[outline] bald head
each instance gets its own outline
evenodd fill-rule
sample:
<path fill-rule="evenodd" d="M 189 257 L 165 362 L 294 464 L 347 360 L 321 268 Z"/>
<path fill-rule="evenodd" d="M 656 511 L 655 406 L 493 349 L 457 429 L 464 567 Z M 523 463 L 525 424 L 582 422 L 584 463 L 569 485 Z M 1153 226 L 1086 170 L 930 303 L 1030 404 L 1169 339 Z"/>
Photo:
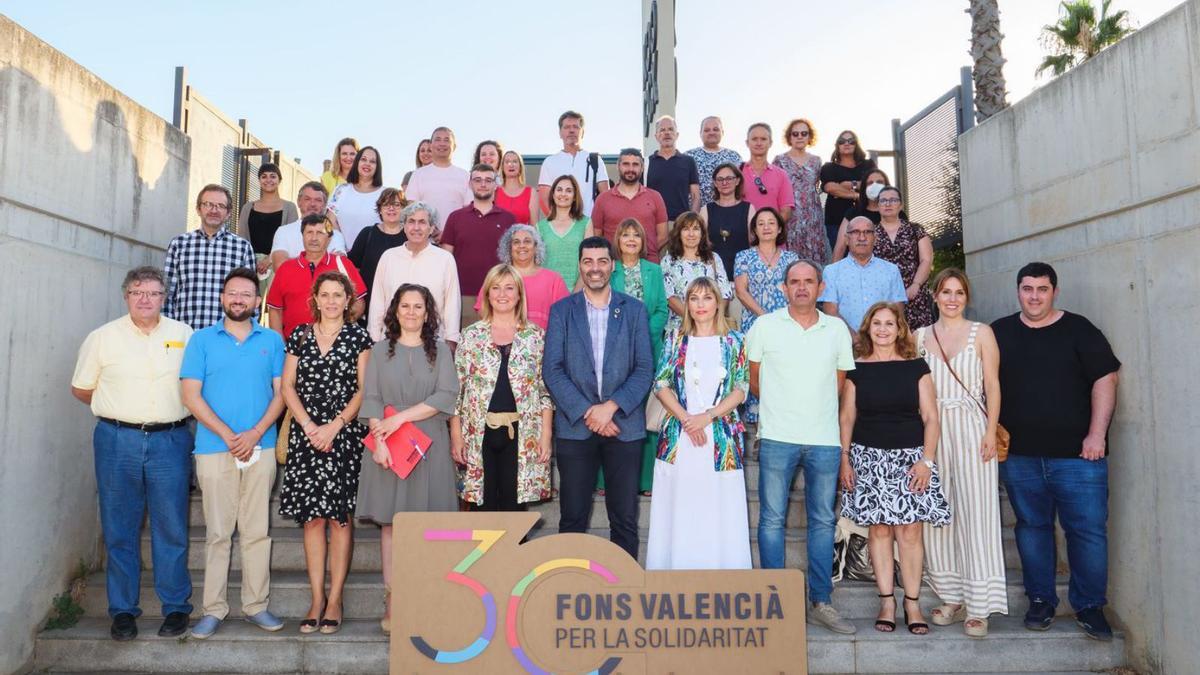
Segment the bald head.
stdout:
<path fill-rule="evenodd" d="M 862 262 L 869 260 L 872 255 L 876 238 L 875 233 L 875 225 L 870 219 L 864 216 L 857 216 L 847 223 L 846 235 L 849 252 L 853 257 Z"/>
<path fill-rule="evenodd" d="M 716 151 L 720 146 L 721 141 L 723 137 L 723 128 L 720 117 L 715 116 L 708 116 L 703 119 L 701 125 L 701 135 L 704 147 L 711 151 Z"/>

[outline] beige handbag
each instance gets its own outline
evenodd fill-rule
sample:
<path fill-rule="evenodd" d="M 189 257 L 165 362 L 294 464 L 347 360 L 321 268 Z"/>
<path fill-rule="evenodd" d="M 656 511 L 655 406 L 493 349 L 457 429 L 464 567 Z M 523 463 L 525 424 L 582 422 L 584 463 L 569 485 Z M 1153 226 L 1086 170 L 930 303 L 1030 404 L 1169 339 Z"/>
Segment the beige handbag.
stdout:
<path fill-rule="evenodd" d="M 286 463 L 288 451 L 288 439 L 290 431 L 290 427 L 293 421 L 293 416 L 290 410 L 286 410 L 285 414 L 277 436 L 275 447 L 275 454 L 276 460 L 279 465 L 283 465 Z"/>
<path fill-rule="evenodd" d="M 669 415 L 656 394 L 652 391 L 645 405 L 645 428 L 647 432 L 660 433 Z"/>

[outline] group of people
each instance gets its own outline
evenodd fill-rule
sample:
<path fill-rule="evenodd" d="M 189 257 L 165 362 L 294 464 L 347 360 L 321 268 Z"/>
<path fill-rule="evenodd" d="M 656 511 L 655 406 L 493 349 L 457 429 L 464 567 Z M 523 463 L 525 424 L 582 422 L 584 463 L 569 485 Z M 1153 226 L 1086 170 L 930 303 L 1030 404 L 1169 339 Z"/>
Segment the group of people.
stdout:
<path fill-rule="evenodd" d="M 658 151 L 621 150 L 613 187 L 601 157 L 582 150 L 583 116 L 570 110 L 558 119 L 563 151 L 546 159 L 536 188 L 526 184 L 522 156 L 490 140 L 478 144 L 470 171 L 452 166 L 453 131 L 441 126 L 417 148 L 417 168 L 397 187 L 384 187 L 380 152 L 343 138 L 323 179 L 302 185 L 295 205 L 278 198 L 278 167 L 260 168 L 261 198 L 241 207 L 239 235 L 225 227 L 233 204 L 226 188 L 208 184 L 195 198 L 202 227 L 172 239 L 163 266 L 131 269 L 121 286 L 128 313 L 92 332 L 82 345 L 71 387 L 98 418 L 94 439 L 113 639 L 137 636 L 140 520 L 149 510 L 155 587 L 165 614 L 159 635 L 180 635 L 189 629 L 191 582 L 186 566 L 188 486 L 193 463 L 207 531 L 202 615 L 189 634 L 209 638 L 229 614 L 226 592 L 233 531 L 242 549 L 242 615 L 266 631 L 285 626 L 270 610 L 270 500 L 280 456 L 279 513 L 302 525 L 312 596 L 300 633 L 339 631 L 355 518 L 380 526 L 385 595 L 381 629 L 390 632 L 391 520 L 399 511 L 518 510 L 552 497 L 551 462 L 557 463 L 561 532 L 587 532 L 595 491 L 602 488 L 612 541 L 637 559 L 639 493 L 651 498 L 647 569 L 744 569 L 752 567 L 745 478 L 749 423 L 757 425 L 760 513 L 757 535 L 761 568 L 782 568 L 790 484 L 801 470 L 806 486 L 809 621 L 843 634 L 856 631 L 832 606 L 834 537 L 838 513 L 866 527 L 881 600 L 877 631 L 897 628 L 892 547 L 898 548 L 907 630 L 929 632 L 917 600 L 923 574 L 941 600 L 930 620 L 983 637 L 991 614 L 1008 612 L 999 512 L 999 479 L 1013 504 L 1031 630 L 1046 629 L 1056 613 L 1054 515 L 1068 533 L 1071 605 L 1088 634 L 1106 639 L 1106 433 L 1115 405 L 1118 361 L 1101 332 L 1081 316 L 1055 309 L 1058 277 L 1047 263 L 1030 263 L 1017 273 L 1019 312 L 988 325 L 965 319 L 971 283 L 959 269 L 942 270 L 928 286 L 933 251 L 928 235 L 904 216 L 901 194 L 867 159 L 852 131 L 840 133 L 833 161 L 823 165 L 809 153 L 816 129 L 804 118 L 786 125 L 787 152 L 767 163 L 771 127 L 755 123 L 747 132 L 748 161 L 723 146 L 719 118 L 702 121 L 702 147 L 680 154 L 674 119 L 657 120 Z M 429 443 L 407 478 L 398 477 L 387 442 L 396 433 Z M 1007 462 L 996 461 L 1001 424 L 1012 437 Z"/>

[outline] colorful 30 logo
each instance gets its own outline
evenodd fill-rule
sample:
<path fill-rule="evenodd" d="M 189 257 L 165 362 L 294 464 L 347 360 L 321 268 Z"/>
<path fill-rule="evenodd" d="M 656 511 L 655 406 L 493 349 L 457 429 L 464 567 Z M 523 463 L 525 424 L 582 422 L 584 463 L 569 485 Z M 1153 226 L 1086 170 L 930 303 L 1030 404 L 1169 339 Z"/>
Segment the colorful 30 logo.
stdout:
<path fill-rule="evenodd" d="M 419 635 L 410 636 L 410 640 L 418 651 L 434 662 L 450 664 L 463 663 L 480 655 L 491 643 L 497 628 L 497 603 L 492 591 L 465 573 L 487 553 L 496 542 L 506 534 L 507 530 L 430 530 L 424 531 L 425 541 L 478 541 L 478 545 L 459 562 L 445 577 L 446 581 L 469 588 L 480 600 L 485 612 L 485 625 L 478 637 L 468 646 L 454 651 L 438 650 Z M 526 672 L 538 675 L 551 675 L 531 661 L 521 646 L 517 632 L 517 619 L 522 597 L 528 587 L 535 579 L 556 569 L 571 568 L 593 572 L 612 585 L 619 581 L 615 574 L 596 561 L 578 558 L 558 558 L 542 563 L 531 570 L 511 589 L 506 618 L 506 639 L 510 650 Z M 607 675 L 615 670 L 621 661 L 621 657 L 609 657 L 603 664 L 588 675 Z"/>

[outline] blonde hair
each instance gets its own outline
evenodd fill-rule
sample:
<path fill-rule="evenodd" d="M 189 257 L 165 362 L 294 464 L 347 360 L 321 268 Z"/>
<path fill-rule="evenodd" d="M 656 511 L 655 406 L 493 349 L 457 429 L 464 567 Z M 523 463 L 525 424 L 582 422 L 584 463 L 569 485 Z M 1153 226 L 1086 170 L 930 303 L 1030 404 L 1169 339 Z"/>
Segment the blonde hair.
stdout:
<path fill-rule="evenodd" d="M 513 150 L 508 150 L 503 152 L 500 161 L 500 166 L 499 170 L 500 178 L 499 182 L 502 184 L 504 180 L 504 163 L 508 155 L 514 155 L 517 160 L 518 169 L 517 178 L 520 183 L 524 185 L 526 183 L 525 170 L 525 164 L 521 154 Z"/>
<path fill-rule="evenodd" d="M 896 317 L 897 327 L 897 333 L 895 349 L 897 354 L 904 359 L 912 359 L 917 358 L 917 351 L 911 330 L 905 318 L 903 306 L 898 303 L 883 301 L 870 305 L 854 338 L 854 358 L 865 358 L 871 356 L 874 352 L 874 345 L 869 332 L 871 322 L 875 314 L 884 310 L 888 310 Z"/>
<path fill-rule="evenodd" d="M 716 334 L 723 336 L 733 330 L 733 325 L 725 315 L 725 309 L 726 301 L 723 297 L 715 280 L 706 276 L 700 276 L 689 283 L 683 295 L 684 309 L 682 320 L 681 335 L 691 335 L 695 328 L 688 301 L 692 295 L 704 291 L 711 293 L 717 302 L 717 306 L 714 317 L 714 329 Z"/>
<path fill-rule="evenodd" d="M 518 298 L 515 309 L 519 329 L 524 329 L 527 324 L 527 310 L 526 293 L 521 275 L 514 267 L 508 264 L 501 263 L 491 268 L 488 272 L 481 286 L 483 293 L 480 309 L 481 320 L 490 322 L 493 314 L 489 294 L 490 288 L 505 277 L 510 277 L 514 281 L 518 294 Z"/>
<path fill-rule="evenodd" d="M 336 177 L 341 177 L 340 151 L 343 146 L 350 146 L 354 148 L 356 155 L 355 163 L 351 167 L 351 172 L 357 164 L 357 154 L 360 149 L 359 145 L 356 139 L 352 137 L 347 137 L 340 140 L 335 147 L 332 160 L 330 167 L 330 173 Z"/>

